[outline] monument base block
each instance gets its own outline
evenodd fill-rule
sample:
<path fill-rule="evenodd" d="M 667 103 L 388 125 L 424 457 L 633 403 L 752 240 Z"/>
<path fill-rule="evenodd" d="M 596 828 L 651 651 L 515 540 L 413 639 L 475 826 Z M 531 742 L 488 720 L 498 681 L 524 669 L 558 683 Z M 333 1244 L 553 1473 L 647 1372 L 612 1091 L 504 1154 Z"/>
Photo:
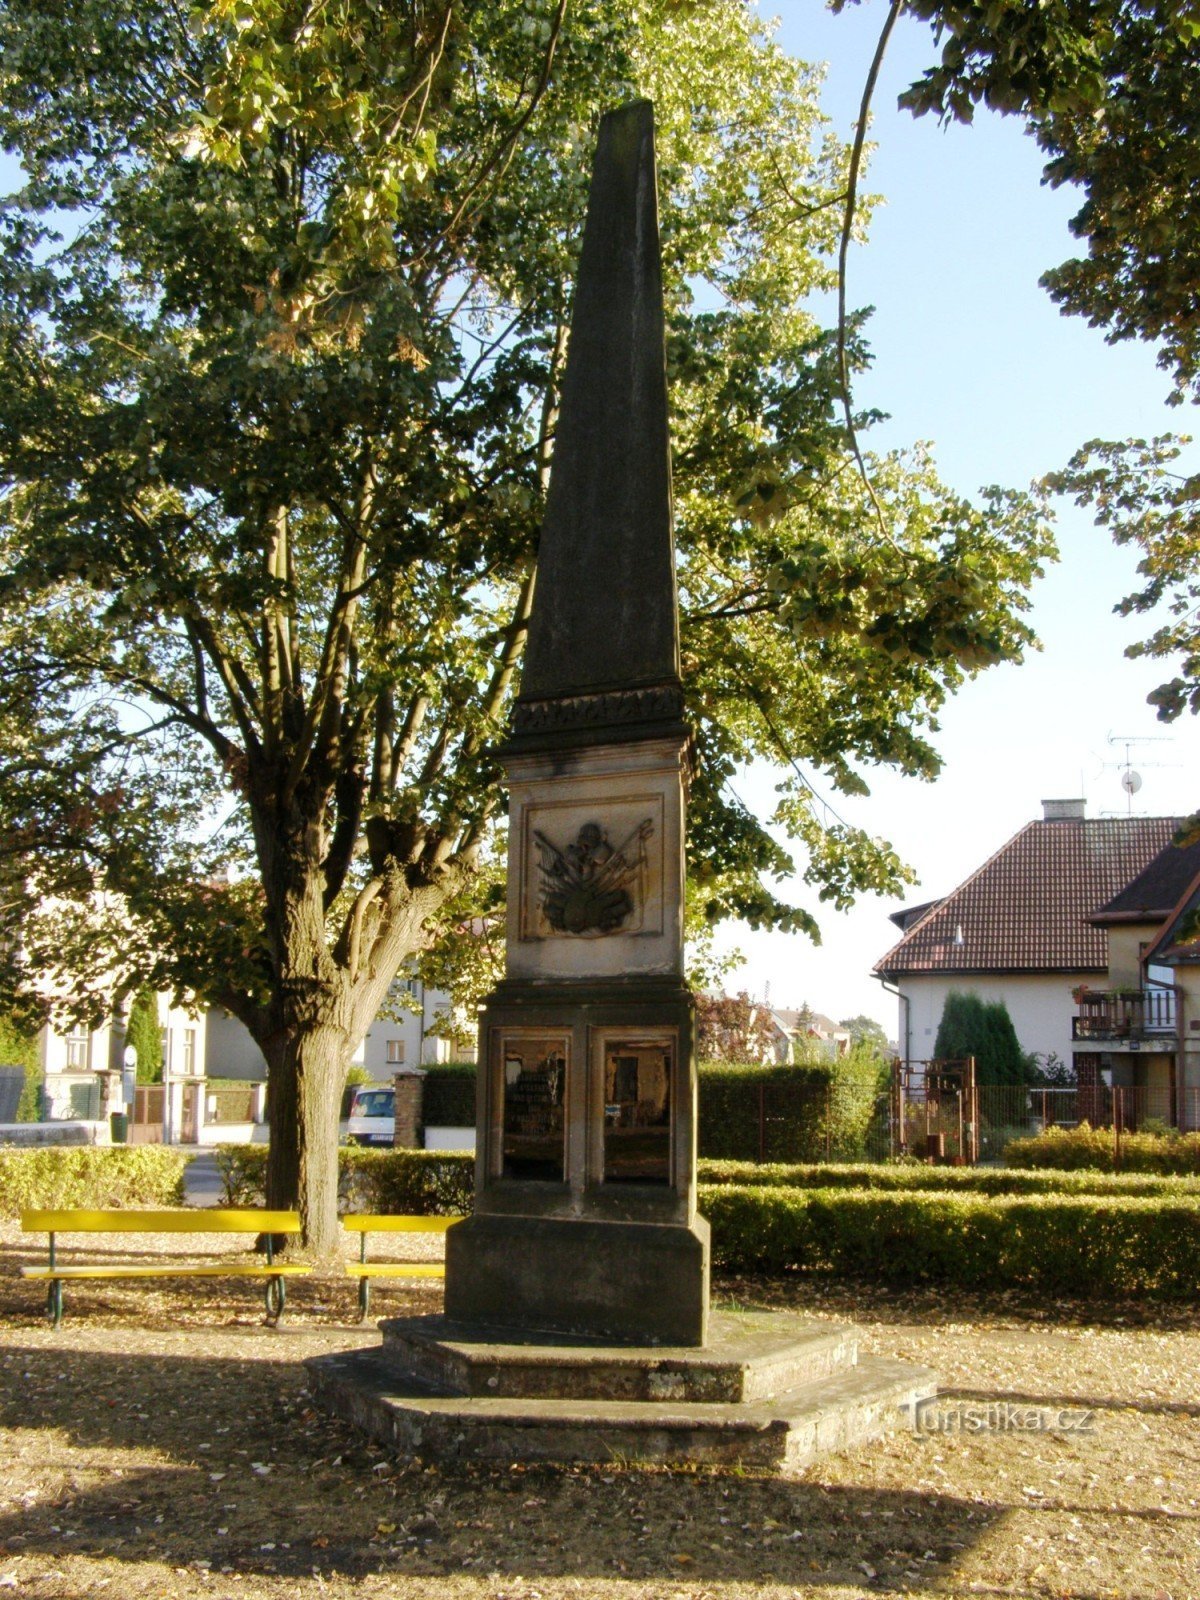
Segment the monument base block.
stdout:
<path fill-rule="evenodd" d="M 692 1225 L 475 1214 L 447 1232 L 445 1310 L 452 1321 L 648 1345 L 703 1346 L 707 1336 L 710 1242 L 708 1222 L 698 1216 Z"/>
<path fill-rule="evenodd" d="M 455 1323 L 438 1316 L 382 1321 L 382 1346 L 312 1359 L 306 1364 L 313 1393 L 321 1404 L 404 1456 L 434 1461 L 501 1461 L 710 1463 L 784 1471 L 804 1468 L 824 1453 L 855 1447 L 913 1419 L 919 1403 L 937 1393 L 933 1372 L 923 1367 L 876 1356 L 859 1357 L 854 1330 L 776 1313 L 717 1313 L 706 1348 L 613 1345 Z"/>

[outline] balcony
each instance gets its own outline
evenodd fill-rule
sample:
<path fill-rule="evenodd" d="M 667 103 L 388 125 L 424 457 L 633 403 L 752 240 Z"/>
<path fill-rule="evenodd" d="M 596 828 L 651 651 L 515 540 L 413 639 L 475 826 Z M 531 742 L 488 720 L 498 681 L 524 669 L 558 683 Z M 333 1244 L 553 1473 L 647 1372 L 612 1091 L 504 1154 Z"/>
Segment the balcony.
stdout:
<path fill-rule="evenodd" d="M 1073 1018 L 1072 1039 L 1078 1042 L 1113 1042 L 1128 1041 L 1132 1043 L 1158 1039 L 1165 1044 L 1176 1034 L 1176 1000 L 1173 990 L 1153 988 L 1137 990 L 1085 991 L 1077 996 L 1079 1011 Z"/>

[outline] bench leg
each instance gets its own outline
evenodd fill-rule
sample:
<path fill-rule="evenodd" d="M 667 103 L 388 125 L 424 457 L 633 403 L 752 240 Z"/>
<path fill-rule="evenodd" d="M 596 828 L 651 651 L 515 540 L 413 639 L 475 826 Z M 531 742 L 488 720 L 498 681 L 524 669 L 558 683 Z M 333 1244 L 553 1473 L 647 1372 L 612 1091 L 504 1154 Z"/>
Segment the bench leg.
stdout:
<path fill-rule="evenodd" d="M 369 1278 L 364 1276 L 359 1279 L 358 1299 L 359 1309 L 359 1320 L 364 1321 L 369 1314 L 371 1297 L 371 1287 Z"/>
<path fill-rule="evenodd" d="M 268 1278 L 265 1289 L 265 1299 L 268 1322 L 272 1325 L 277 1324 L 283 1313 L 286 1301 L 286 1289 L 285 1280 L 281 1277 Z"/>
<path fill-rule="evenodd" d="M 58 1279 L 50 1280 L 47 1293 L 46 1312 L 52 1323 L 53 1327 L 57 1329 L 61 1323 L 63 1312 L 63 1296 L 62 1281 Z"/>

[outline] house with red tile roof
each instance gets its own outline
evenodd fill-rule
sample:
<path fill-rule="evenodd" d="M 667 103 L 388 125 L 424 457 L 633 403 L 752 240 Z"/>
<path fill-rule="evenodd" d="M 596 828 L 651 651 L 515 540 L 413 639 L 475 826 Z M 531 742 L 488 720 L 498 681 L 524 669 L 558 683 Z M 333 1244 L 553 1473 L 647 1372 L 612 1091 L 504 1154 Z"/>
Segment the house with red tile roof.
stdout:
<path fill-rule="evenodd" d="M 1127 1090 L 1123 1120 L 1132 1125 L 1150 1115 L 1186 1130 L 1200 1126 L 1200 910 L 1200 841 L 1183 847 L 1168 843 L 1128 885 L 1095 912 L 1090 922 L 1107 935 L 1108 969 L 1104 983 L 1081 994 L 1073 1027 L 1073 1056 L 1080 1087 L 1104 1085 Z"/>
<path fill-rule="evenodd" d="M 898 995 L 900 1051 L 907 1062 L 930 1059 L 946 997 L 952 990 L 974 992 L 985 1000 L 1005 1002 L 1024 1051 L 1071 1061 L 1077 1007 L 1072 991 L 1106 986 L 1109 970 L 1108 925 L 1092 920 L 1161 854 L 1181 824 L 1178 817 L 1086 817 L 1083 800 L 1046 800 L 1042 819 L 1030 822 L 947 896 L 893 915 L 903 935 L 876 965 L 873 973 Z"/>

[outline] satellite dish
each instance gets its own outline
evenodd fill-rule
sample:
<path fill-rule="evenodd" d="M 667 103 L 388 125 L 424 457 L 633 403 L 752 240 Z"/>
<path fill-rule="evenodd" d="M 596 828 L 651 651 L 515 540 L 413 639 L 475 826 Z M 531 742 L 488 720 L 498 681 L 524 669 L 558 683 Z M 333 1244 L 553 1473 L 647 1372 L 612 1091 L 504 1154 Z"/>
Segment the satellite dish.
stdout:
<path fill-rule="evenodd" d="M 1139 773 L 1131 769 L 1123 771 L 1120 782 L 1122 787 L 1130 797 L 1139 791 L 1142 785 L 1142 779 Z"/>

